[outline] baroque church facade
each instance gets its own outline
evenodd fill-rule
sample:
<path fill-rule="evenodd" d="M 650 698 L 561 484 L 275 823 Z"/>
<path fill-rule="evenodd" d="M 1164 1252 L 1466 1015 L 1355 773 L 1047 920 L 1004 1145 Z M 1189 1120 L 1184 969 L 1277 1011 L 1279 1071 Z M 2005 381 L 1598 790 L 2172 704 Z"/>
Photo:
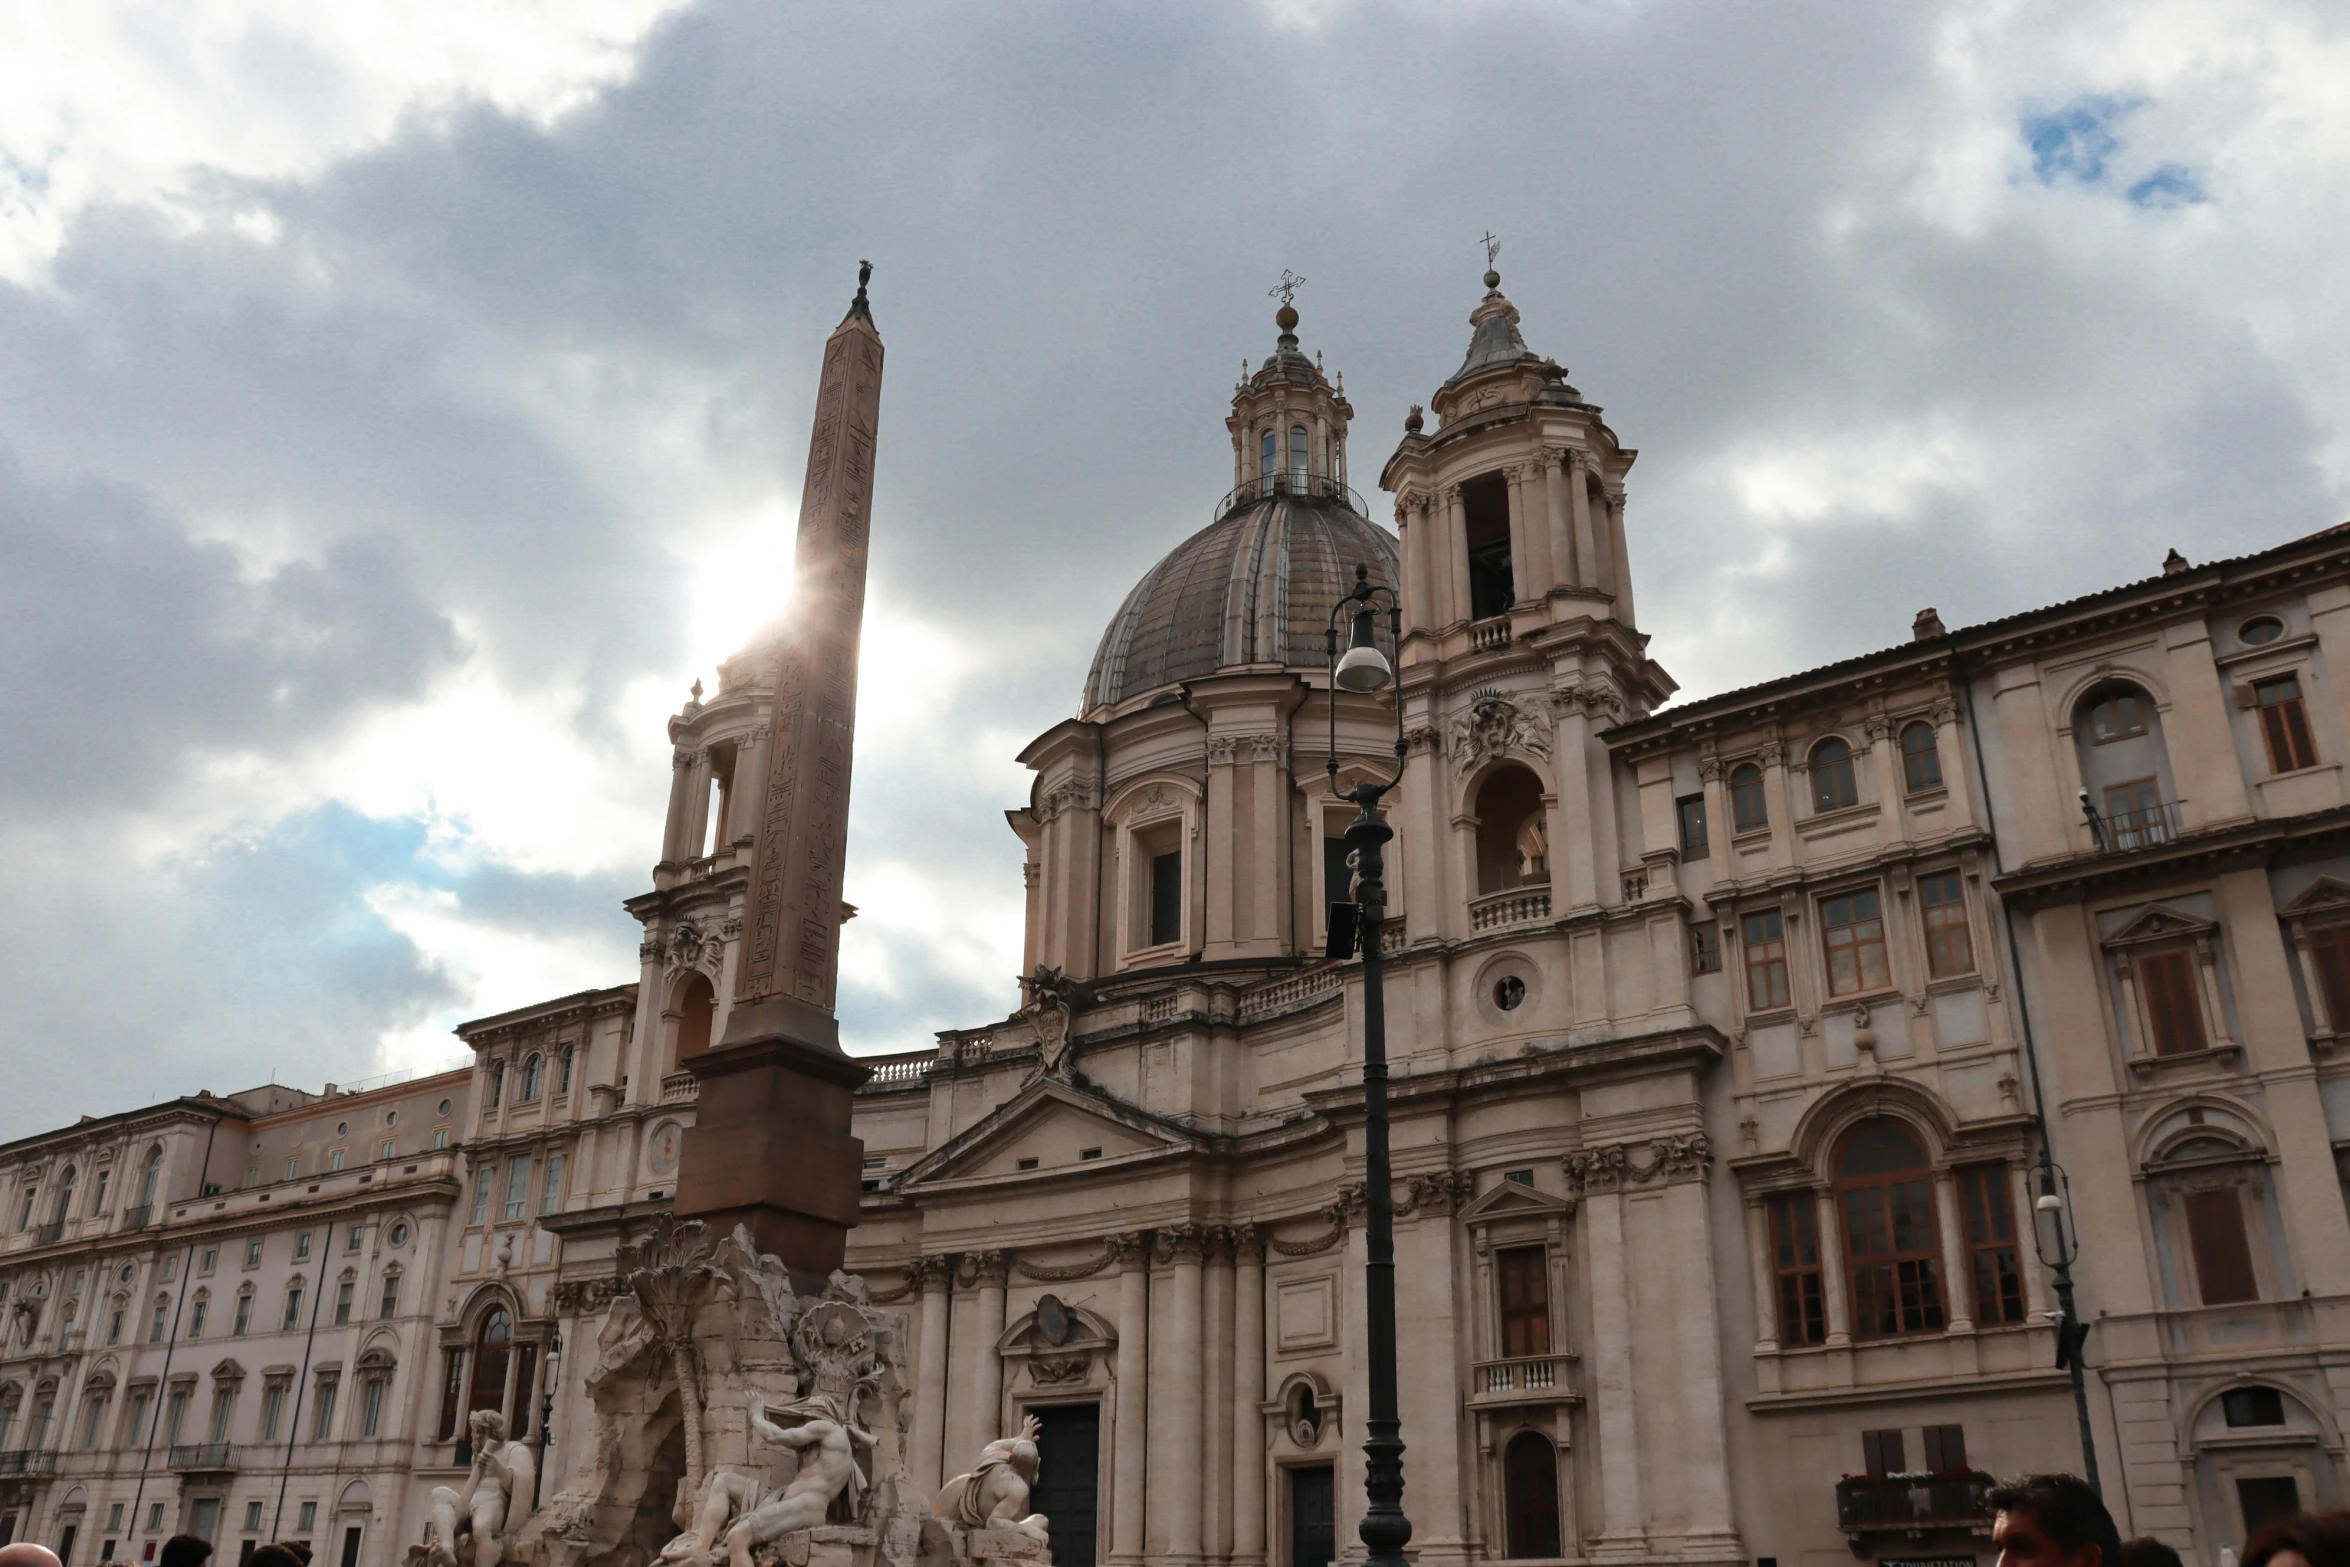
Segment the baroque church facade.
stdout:
<path fill-rule="evenodd" d="M 1281 313 L 1275 351 L 1233 391 L 1231 489 L 1120 604 L 1071 717 L 1027 746 L 1025 983 L 1017 1012 L 871 1065 L 855 1101 L 865 1186 L 848 1265 L 907 1320 L 918 1416 L 904 1483 L 927 1493 L 1026 1416 L 1038 1419 L 1055 1556 L 1065 1567 L 1321 1567 L 1360 1551 L 1365 1204 L 1396 1213 L 1406 1507 L 1421 1562 L 1966 1563 L 1988 1560 L 1987 1476 L 2081 1465 L 2081 1431 L 2033 1230 L 2043 1143 L 2061 1164 L 2089 1338 L 2088 1427 L 2116 1516 L 2210 1560 L 2282 1506 L 2341 1506 L 2350 1382 L 2350 850 L 2350 530 L 2332 530 L 1955 632 L 1924 611 L 1908 644 L 1687 704 L 1637 628 L 1626 484 L 1637 455 L 1523 331 L 1491 273 L 1465 357 L 1381 466 L 1392 532 L 1350 486 L 1350 405 Z M 370 1213 L 353 1250 L 412 1234 L 411 1292 L 328 1356 L 344 1389 L 384 1380 L 364 1439 L 288 1347 L 227 1357 L 313 1400 L 280 1469 L 307 1455 L 349 1567 L 388 1565 L 420 1531 L 425 1491 L 462 1478 L 465 1413 L 492 1406 L 569 1468 L 564 1432 L 590 1429 L 580 1376 L 619 1248 L 669 1206 L 698 1091 L 691 1058 L 724 1035 L 733 991 L 767 727 L 772 650 L 754 645 L 670 721 L 675 777 L 635 980 L 466 1024 L 474 1071 L 362 1095 L 149 1111 L 0 1148 L 0 1282 L 20 1305 L 0 1366 L 0 1422 L 46 1396 L 49 1458 L 0 1423 L 0 1526 L 135 1551 L 148 1495 L 232 1535 L 248 1490 L 288 1488 L 264 1462 L 260 1403 L 229 1398 L 212 1453 L 127 1447 L 89 1400 L 174 1388 L 168 1354 L 223 1379 L 182 1328 L 132 1347 L 93 1342 L 94 1279 L 133 1269 L 124 1299 L 172 1298 L 162 1268 L 215 1231 L 262 1237 L 267 1291 L 342 1288 L 291 1250 L 327 1200 Z M 1395 771 L 1385 947 L 1395 1186 L 1363 1190 L 1360 961 L 1324 958 L 1328 904 L 1346 897 L 1340 787 Z M 1359 567 L 1403 602 L 1396 691 L 1333 699 L 1324 631 Z M 57 1208 L 58 1173 L 105 1130 L 113 1169 L 171 1152 L 139 1208 Z M 445 1143 L 316 1172 L 272 1137 L 325 1156 L 357 1102 Z"/>

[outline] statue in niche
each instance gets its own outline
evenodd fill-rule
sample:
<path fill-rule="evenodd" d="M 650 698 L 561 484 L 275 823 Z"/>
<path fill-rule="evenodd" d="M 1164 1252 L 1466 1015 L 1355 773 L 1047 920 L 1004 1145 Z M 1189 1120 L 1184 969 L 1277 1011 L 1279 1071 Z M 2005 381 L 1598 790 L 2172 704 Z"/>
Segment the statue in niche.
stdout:
<path fill-rule="evenodd" d="M 1002 1530 L 1026 1535 L 1041 1545 L 1049 1545 L 1049 1520 L 1042 1514 L 1025 1513 L 1039 1468 L 1038 1421 L 1030 1415 L 1016 1434 L 988 1443 L 982 1450 L 981 1461 L 975 1471 L 953 1477 L 941 1488 L 931 1507 L 932 1516 L 973 1529 Z"/>
<path fill-rule="evenodd" d="M 424 1548 L 428 1567 L 499 1567 L 511 1542 L 509 1523 L 517 1525 L 529 1510 L 536 1467 L 530 1446 L 519 1441 L 507 1441 L 504 1417 L 497 1410 L 481 1409 L 470 1414 L 468 1426 L 474 1458 L 464 1488 L 435 1487 L 430 1496 L 431 1537 Z M 470 1543 L 469 1555 L 459 1557 L 460 1540 Z"/>
<path fill-rule="evenodd" d="M 752 1434 L 799 1454 L 794 1478 L 779 1490 L 765 1492 L 754 1476 L 721 1471 L 711 1474 L 693 1527 L 662 1548 L 661 1560 L 693 1567 L 710 1567 L 713 1543 L 722 1543 L 729 1567 L 754 1567 L 754 1553 L 790 1533 L 824 1525 L 836 1499 L 846 1493 L 852 1517 L 861 1509 L 867 1478 L 855 1458 L 854 1444 L 875 1445 L 875 1436 L 854 1424 L 852 1416 L 823 1393 L 776 1409 L 794 1420 L 788 1427 L 769 1420 L 764 1400 L 753 1394 L 746 1409 Z"/>

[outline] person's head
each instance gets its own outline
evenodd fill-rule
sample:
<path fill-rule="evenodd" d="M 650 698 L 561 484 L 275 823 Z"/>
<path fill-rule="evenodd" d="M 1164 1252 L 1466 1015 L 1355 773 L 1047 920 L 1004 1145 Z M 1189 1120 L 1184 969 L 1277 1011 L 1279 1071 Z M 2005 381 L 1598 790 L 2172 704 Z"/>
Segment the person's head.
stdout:
<path fill-rule="evenodd" d="M 191 1534 L 179 1534 L 168 1539 L 162 1547 L 160 1559 L 161 1567 L 200 1567 L 213 1553 L 214 1548 L 209 1541 Z"/>
<path fill-rule="evenodd" d="M 2179 1552 L 2169 1545 L 2151 1536 L 2139 1536 L 2123 1543 L 2119 1557 L 2120 1567 L 2185 1567 Z"/>
<path fill-rule="evenodd" d="M 60 1558 L 46 1546 L 26 1540 L 0 1546 L 0 1567 L 60 1567 Z"/>
<path fill-rule="evenodd" d="M 2121 1567 L 2122 1547 L 2115 1523 L 2096 1492 L 2085 1481 L 2068 1473 L 2027 1475 L 1994 1488 L 1987 1499 L 1994 1510 L 1993 1544 L 1999 1554 L 1997 1567 Z"/>
<path fill-rule="evenodd" d="M 279 1542 L 281 1547 L 291 1553 L 302 1567 L 309 1567 L 313 1554 L 308 1542 L 300 1540 Z"/>
<path fill-rule="evenodd" d="M 2339 1512 L 2322 1515 L 2304 1515 L 2276 1521 L 2255 1532 L 2247 1542 L 2239 1567 L 2350 1567 L 2350 1513 Z"/>
<path fill-rule="evenodd" d="M 301 1559 L 283 1544 L 269 1543 L 258 1547 L 242 1567 L 302 1567 Z"/>

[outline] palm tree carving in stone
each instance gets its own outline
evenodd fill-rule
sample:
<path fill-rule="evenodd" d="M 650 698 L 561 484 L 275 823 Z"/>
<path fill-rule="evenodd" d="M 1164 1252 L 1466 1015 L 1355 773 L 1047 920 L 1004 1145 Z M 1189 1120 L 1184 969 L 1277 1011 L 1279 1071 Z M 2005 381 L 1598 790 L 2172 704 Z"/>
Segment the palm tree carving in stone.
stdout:
<path fill-rule="evenodd" d="M 699 1496 L 705 1477 L 701 1422 L 703 1405 L 693 1331 L 698 1314 L 726 1280 L 724 1271 L 713 1263 L 714 1248 L 706 1227 L 698 1222 L 682 1222 L 664 1212 L 642 1243 L 621 1248 L 619 1257 L 624 1283 L 639 1305 L 654 1344 L 668 1354 L 681 1400 L 688 1494 Z"/>

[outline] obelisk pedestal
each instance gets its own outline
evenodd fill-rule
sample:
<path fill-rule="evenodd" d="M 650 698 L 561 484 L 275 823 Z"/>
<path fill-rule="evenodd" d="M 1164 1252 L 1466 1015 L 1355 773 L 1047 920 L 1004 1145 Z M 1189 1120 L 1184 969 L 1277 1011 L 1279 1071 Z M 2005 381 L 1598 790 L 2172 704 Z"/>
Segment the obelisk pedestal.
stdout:
<path fill-rule="evenodd" d="M 841 1051 L 834 1012 L 859 651 L 883 348 L 869 313 L 865 266 L 850 311 L 826 343 L 797 538 L 795 592 L 774 682 L 768 769 L 763 785 L 734 1003 L 723 1039 L 684 1062 L 700 1083 L 696 1122 L 684 1139 L 675 1205 L 679 1217 L 700 1219 L 721 1235 L 739 1224 L 797 1275 L 820 1280 L 843 1263 L 847 1232 L 858 1220 L 863 1144 L 850 1133 L 852 1093 L 871 1071 Z"/>

